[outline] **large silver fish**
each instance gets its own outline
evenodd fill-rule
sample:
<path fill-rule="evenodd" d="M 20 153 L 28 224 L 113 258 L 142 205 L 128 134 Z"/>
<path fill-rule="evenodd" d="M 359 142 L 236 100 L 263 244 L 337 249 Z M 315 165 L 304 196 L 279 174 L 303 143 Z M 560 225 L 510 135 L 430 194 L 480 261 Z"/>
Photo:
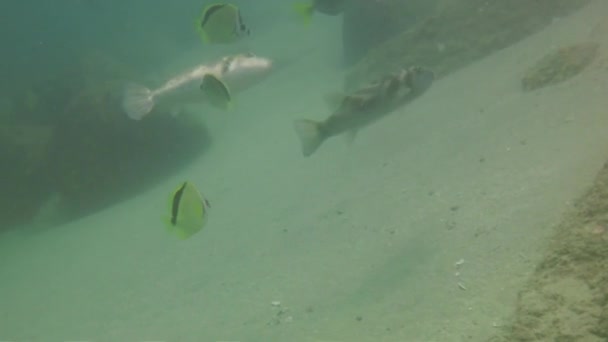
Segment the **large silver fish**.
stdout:
<path fill-rule="evenodd" d="M 131 119 L 141 120 L 157 106 L 161 106 L 170 112 L 185 104 L 204 102 L 206 97 L 200 88 L 203 78 L 207 75 L 212 75 L 226 84 L 232 93 L 240 92 L 254 85 L 270 73 L 273 63 L 270 59 L 249 54 L 239 54 L 222 58 L 219 62 L 211 65 L 200 65 L 167 81 L 157 89 L 149 89 L 140 85 L 131 84 L 126 87 L 122 105 L 125 112 Z"/>
<path fill-rule="evenodd" d="M 305 157 L 312 155 L 327 138 L 348 132 L 353 136 L 358 130 L 383 117 L 416 98 L 427 90 L 433 82 L 434 76 L 432 71 L 419 67 L 413 67 L 397 72 L 358 90 L 351 94 L 341 97 L 337 103 L 337 108 L 329 118 L 321 122 L 309 120 L 295 120 L 294 127 L 301 143 L 302 152 Z"/>

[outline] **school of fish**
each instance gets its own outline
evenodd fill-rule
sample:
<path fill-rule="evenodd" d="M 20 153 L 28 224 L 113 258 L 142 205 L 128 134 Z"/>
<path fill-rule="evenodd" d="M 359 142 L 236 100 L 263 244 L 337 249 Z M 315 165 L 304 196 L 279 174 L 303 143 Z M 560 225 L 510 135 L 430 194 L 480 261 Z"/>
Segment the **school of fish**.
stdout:
<path fill-rule="evenodd" d="M 245 53 L 226 56 L 212 63 L 202 63 L 170 78 L 155 89 L 132 83 L 126 85 L 122 102 L 123 110 L 128 117 L 134 120 L 142 120 L 155 111 L 177 114 L 182 106 L 194 103 L 205 103 L 225 111 L 233 106 L 233 96 L 261 82 L 275 69 L 275 63 L 271 58 L 257 56 L 251 53 Z M 435 77 L 432 71 L 419 66 L 409 66 L 368 84 L 348 94 L 336 94 L 327 97 L 332 108 L 332 114 L 324 121 L 301 119 L 294 121 L 295 132 L 300 141 L 302 156 L 307 157 L 313 155 L 326 140 L 336 135 L 347 134 L 352 140 L 358 131 L 404 106 L 426 92 L 432 84 Z M 187 239 L 199 232 L 207 222 L 207 212 L 210 207 L 209 202 L 192 182 L 186 181 L 179 184 L 171 194 L 168 207 L 169 214 L 165 220 L 168 231 L 182 239 Z M 206 6 L 196 24 L 196 29 L 205 45 L 232 44 L 251 35 L 249 27 L 245 24 L 239 8 L 233 4 L 217 3 Z M 340 15 L 349 4 L 349 0 L 309 0 L 309 2 L 294 4 L 294 10 L 302 17 L 305 24 L 309 23 L 316 12 L 332 16 Z"/>

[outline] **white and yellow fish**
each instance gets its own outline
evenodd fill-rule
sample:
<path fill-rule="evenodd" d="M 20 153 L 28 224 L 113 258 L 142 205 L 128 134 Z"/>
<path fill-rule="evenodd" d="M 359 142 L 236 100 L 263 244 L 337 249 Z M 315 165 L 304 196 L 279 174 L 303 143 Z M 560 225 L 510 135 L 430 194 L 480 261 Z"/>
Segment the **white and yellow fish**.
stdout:
<path fill-rule="evenodd" d="M 169 199 L 169 216 L 166 220 L 167 230 L 181 239 L 187 239 L 201 230 L 207 221 L 207 212 L 210 207 L 209 203 L 192 183 L 186 181 L 181 184 L 171 195 Z"/>
<path fill-rule="evenodd" d="M 204 8 L 200 17 L 196 24 L 197 30 L 206 44 L 227 44 L 235 42 L 241 38 L 250 35 L 250 30 L 244 23 L 239 8 L 233 4 L 223 3 L 216 3 L 207 6 Z"/>

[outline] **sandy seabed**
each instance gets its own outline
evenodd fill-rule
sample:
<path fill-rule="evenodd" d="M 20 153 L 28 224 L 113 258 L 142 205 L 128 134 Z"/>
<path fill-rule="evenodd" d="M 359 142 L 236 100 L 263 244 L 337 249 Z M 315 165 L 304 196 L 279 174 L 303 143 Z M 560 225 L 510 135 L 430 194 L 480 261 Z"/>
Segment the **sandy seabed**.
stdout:
<path fill-rule="evenodd" d="M 319 44 L 329 49 L 307 55 L 238 98 L 238 106 L 232 113 L 200 112 L 215 133 L 215 144 L 207 154 L 172 179 L 131 200 L 71 224 L 46 230 L 21 230 L 0 235 L 0 340 L 29 341 L 87 340 L 106 341 L 438 341 L 484 341 L 509 322 L 514 312 L 517 295 L 539 261 L 562 215 L 590 185 L 608 155 L 608 77 L 607 50 L 608 34 L 596 34 L 608 15 L 608 3 L 599 0 L 575 14 L 560 19 L 541 32 L 438 81 L 423 97 L 359 133 L 352 146 L 339 138 L 329 139 L 313 157 L 303 159 L 291 121 L 297 118 L 321 119 L 329 115 L 322 94 L 341 87 L 343 74 L 336 69 L 329 36 Z M 567 44 L 592 40 L 602 44 L 599 58 L 574 79 L 532 92 L 522 92 L 521 78 L 526 69 L 545 54 Z M 186 241 L 178 241 L 166 233 L 161 221 L 169 194 L 183 178 L 195 182 L 213 204 L 206 230 Z M 273 51 L 271 36 L 259 39 L 265 53 Z M 311 38 L 302 40 L 301 45 L 319 43 Z"/>

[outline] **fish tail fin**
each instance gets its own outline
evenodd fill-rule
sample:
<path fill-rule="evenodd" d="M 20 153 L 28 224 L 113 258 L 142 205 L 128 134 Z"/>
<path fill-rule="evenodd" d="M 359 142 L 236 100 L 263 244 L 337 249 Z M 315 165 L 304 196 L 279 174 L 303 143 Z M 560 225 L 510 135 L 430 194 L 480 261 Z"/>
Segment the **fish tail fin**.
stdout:
<path fill-rule="evenodd" d="M 322 123 L 310 120 L 296 120 L 294 123 L 294 127 L 297 134 L 299 138 L 301 144 L 302 154 L 307 157 L 313 154 L 319 147 L 322 144 L 326 137 L 323 133 L 321 127 Z"/>
<path fill-rule="evenodd" d="M 154 97 L 151 90 L 142 86 L 134 84 L 128 84 L 125 89 L 122 106 L 124 111 L 128 117 L 134 120 L 140 120 L 150 113 L 154 106 Z"/>
<path fill-rule="evenodd" d="M 303 20 L 305 25 L 308 26 L 312 20 L 312 16 L 314 12 L 314 5 L 313 1 L 308 3 L 294 3 L 293 7 L 296 12 L 297 13 L 301 16 Z"/>

